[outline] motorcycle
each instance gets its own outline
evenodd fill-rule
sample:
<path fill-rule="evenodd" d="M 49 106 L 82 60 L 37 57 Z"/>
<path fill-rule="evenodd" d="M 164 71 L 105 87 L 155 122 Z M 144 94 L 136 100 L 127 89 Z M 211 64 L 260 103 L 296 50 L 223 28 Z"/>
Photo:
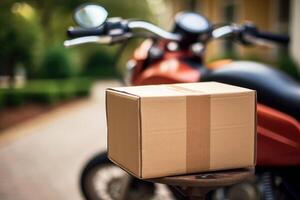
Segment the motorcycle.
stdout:
<path fill-rule="evenodd" d="M 77 9 L 74 15 L 75 22 L 80 26 L 76 28 L 69 28 L 67 32 L 71 39 L 64 42 L 67 47 L 90 43 L 109 44 L 125 43 L 131 38 L 142 38 L 146 39 L 135 51 L 132 59 L 128 60 L 126 73 L 123 77 L 125 85 L 136 85 L 182 83 L 205 81 L 216 81 L 257 90 L 257 159 L 256 176 L 240 184 L 219 189 L 210 194 L 209 199 L 300 199 L 300 186 L 299 182 L 300 174 L 300 85 L 287 75 L 265 64 L 249 61 L 220 60 L 206 65 L 204 62 L 205 50 L 209 42 L 216 39 L 227 39 L 242 45 L 264 45 L 272 43 L 288 44 L 289 37 L 258 30 L 253 23 L 247 23 L 243 25 L 231 24 L 213 25 L 203 15 L 193 12 L 181 12 L 176 15 L 173 31 L 168 32 L 146 21 L 122 19 L 118 17 L 108 18 L 108 12 L 102 7 L 95 4 L 84 4 Z M 81 175 L 80 185 L 85 199 L 118 199 L 122 193 L 126 192 L 126 199 L 181 199 L 185 198 L 171 187 L 164 185 L 149 183 L 132 177 L 109 161 L 105 153 L 100 153 L 87 163 Z"/>

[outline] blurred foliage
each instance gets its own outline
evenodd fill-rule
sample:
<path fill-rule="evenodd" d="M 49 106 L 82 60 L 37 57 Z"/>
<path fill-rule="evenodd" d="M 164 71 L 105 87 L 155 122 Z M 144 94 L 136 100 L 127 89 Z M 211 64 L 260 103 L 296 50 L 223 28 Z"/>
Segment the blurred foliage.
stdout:
<path fill-rule="evenodd" d="M 0 111 L 4 106 L 5 100 L 4 91 L 3 93 L 0 89 Z"/>
<path fill-rule="evenodd" d="M 41 65 L 41 77 L 44 78 L 69 78 L 77 74 L 78 72 L 76 69 L 74 62 L 72 62 L 72 59 L 69 51 L 67 51 L 64 47 L 60 46 L 55 46 L 48 49 L 45 53 L 45 55 Z"/>
<path fill-rule="evenodd" d="M 18 89 L 4 89 L 0 90 L 0 108 L 6 106 L 19 106 L 25 104 L 23 103 L 31 102 L 45 104 L 53 104 L 59 101 L 63 100 L 67 100 L 76 97 L 82 97 L 90 95 L 90 90 L 92 82 L 92 79 L 88 78 L 73 78 L 71 79 L 59 79 L 37 80 L 33 80 L 28 82 L 24 88 Z"/>
<path fill-rule="evenodd" d="M 218 61 L 216 60 L 225 59 L 230 59 L 235 60 L 240 59 L 240 55 L 237 53 L 233 51 L 226 51 L 228 52 L 224 52 L 224 53 L 214 57 L 210 59 L 209 58 L 209 62 Z"/>
<path fill-rule="evenodd" d="M 87 58 L 86 62 L 84 65 L 84 69 L 83 74 L 84 76 L 97 77 L 97 78 L 102 77 L 111 77 L 116 76 L 116 69 L 114 66 L 114 56 L 101 49 L 96 49 L 95 51 L 90 54 Z"/>
<path fill-rule="evenodd" d="M 280 56 L 278 60 L 278 68 L 291 76 L 300 82 L 300 74 L 299 69 L 294 59 L 290 56 L 286 54 L 284 54 Z"/>

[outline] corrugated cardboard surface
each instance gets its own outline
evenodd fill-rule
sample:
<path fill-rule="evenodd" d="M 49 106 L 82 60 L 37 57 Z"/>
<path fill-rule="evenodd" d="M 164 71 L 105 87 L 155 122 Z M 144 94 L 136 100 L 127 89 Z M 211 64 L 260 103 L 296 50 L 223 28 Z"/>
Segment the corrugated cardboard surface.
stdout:
<path fill-rule="evenodd" d="M 242 95 L 244 94 L 232 96 L 213 96 L 211 99 L 211 142 L 210 155 L 211 153 L 210 167 L 214 169 L 233 168 L 241 167 L 241 165 L 248 166 L 253 165 L 255 156 L 255 114 L 255 93 L 250 93 Z"/>
<path fill-rule="evenodd" d="M 255 160 L 255 91 L 242 88 L 214 82 L 205 83 L 179 84 L 112 88 L 107 91 L 108 140 L 109 156 L 115 163 L 139 178 L 149 178 L 213 170 L 254 166 Z"/>
<path fill-rule="evenodd" d="M 119 93 L 115 91 L 107 91 L 106 96 L 106 104 L 108 127 L 108 146 L 109 158 L 118 163 L 124 168 L 129 171 L 137 175 L 139 175 L 140 166 L 139 161 L 140 163 L 140 136 L 139 132 L 140 128 L 139 115 L 139 104 L 138 97 Z"/>

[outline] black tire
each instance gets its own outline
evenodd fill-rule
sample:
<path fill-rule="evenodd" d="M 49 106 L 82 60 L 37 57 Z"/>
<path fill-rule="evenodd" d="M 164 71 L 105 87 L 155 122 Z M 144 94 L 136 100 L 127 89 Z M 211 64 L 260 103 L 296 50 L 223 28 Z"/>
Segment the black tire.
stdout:
<path fill-rule="evenodd" d="M 127 173 L 120 168 L 113 164 L 107 157 L 107 153 L 101 153 L 94 156 L 85 166 L 82 171 L 80 178 L 80 188 L 82 193 L 86 200 L 112 200 L 117 199 L 120 191 L 120 184 L 123 177 L 126 177 Z M 172 192 L 167 186 L 159 184 L 155 184 L 137 179 L 132 177 L 127 194 L 127 198 L 130 200 L 134 200 L 138 199 L 140 200 L 159 199 L 168 199 L 173 200 L 178 199 L 174 197 Z"/>
<path fill-rule="evenodd" d="M 87 184 L 89 177 L 90 179 L 90 173 L 96 166 L 106 164 L 104 163 L 109 163 L 109 159 L 107 157 L 106 153 L 102 153 L 98 154 L 93 157 L 88 162 L 84 167 L 81 173 L 80 178 L 80 188 L 82 193 L 85 198 L 85 199 L 90 200 L 94 199 L 94 195 L 90 188 L 89 187 L 88 182 Z"/>

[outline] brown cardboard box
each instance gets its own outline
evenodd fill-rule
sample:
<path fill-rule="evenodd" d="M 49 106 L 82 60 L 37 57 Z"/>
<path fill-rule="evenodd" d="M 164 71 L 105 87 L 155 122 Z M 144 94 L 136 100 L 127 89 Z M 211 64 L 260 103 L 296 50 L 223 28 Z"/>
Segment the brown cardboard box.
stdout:
<path fill-rule="evenodd" d="M 256 95 L 255 91 L 243 88 L 215 82 L 206 82 L 204 83 L 196 83 L 126 87 L 122 87 L 107 89 L 106 94 L 107 123 L 108 127 L 108 155 L 110 160 L 135 176 L 143 179 L 198 172 L 254 166 L 256 157 Z"/>

